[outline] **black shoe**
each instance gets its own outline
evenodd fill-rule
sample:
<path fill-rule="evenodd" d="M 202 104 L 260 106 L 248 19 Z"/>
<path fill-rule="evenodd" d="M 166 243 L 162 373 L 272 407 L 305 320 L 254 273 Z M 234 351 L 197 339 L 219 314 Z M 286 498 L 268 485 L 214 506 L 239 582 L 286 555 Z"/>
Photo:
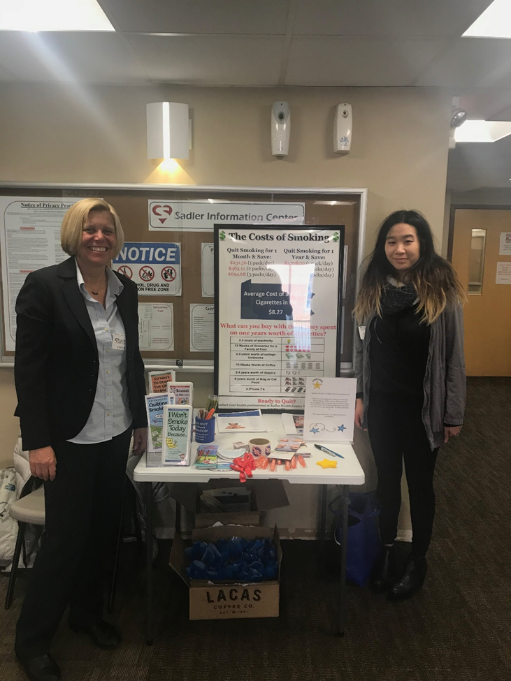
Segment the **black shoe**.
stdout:
<path fill-rule="evenodd" d="M 59 681 L 61 677 L 60 669 L 54 659 L 48 654 L 43 655 L 31 658 L 26 658 L 17 655 L 18 660 L 25 671 L 28 677 L 32 681 Z"/>
<path fill-rule="evenodd" d="M 387 594 L 387 598 L 392 601 L 397 601 L 404 600 L 410 597 L 422 587 L 426 576 L 427 568 L 427 562 L 425 558 L 414 558 L 411 554 L 407 560 L 404 571 L 401 577 L 391 588 Z"/>
<path fill-rule="evenodd" d="M 395 548 L 393 544 L 392 546 L 383 546 L 381 554 L 376 563 L 371 575 L 370 585 L 373 590 L 377 592 L 383 592 L 391 586 L 395 577 Z"/>
<path fill-rule="evenodd" d="M 112 649 L 118 647 L 121 642 L 121 638 L 114 626 L 103 620 L 99 620 L 92 623 L 85 624 L 69 623 L 70 628 L 76 632 L 86 633 L 97 646 L 103 649 Z"/>

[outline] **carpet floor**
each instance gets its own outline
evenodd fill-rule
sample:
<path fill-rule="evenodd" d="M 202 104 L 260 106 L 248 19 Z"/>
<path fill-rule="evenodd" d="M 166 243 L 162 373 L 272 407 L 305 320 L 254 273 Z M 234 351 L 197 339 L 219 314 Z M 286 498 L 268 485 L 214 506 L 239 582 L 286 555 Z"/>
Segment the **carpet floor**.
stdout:
<path fill-rule="evenodd" d="M 510 681 L 511 675 L 511 447 L 511 378 L 471 378 L 468 382 L 468 404 L 463 434 L 440 452 L 436 472 L 437 512 L 433 541 L 428 557 L 429 571 L 424 589 L 409 601 L 395 604 L 365 588 L 348 585 L 348 612 L 345 638 L 336 637 L 338 586 L 334 572 L 321 561 L 317 542 L 284 541 L 280 618 L 189 622 L 187 588 L 168 566 L 168 544 L 162 542 L 155 566 L 155 638 L 152 647 L 144 643 L 144 572 L 137 563 L 133 544 L 124 546 L 123 566 L 114 611 L 110 618 L 122 631 L 123 645 L 115 651 L 99 651 L 82 635 L 74 634 L 63 621 L 52 649 L 61 667 L 64 681 L 429 681 Z M 28 577 L 19 577 L 13 607 L 8 611 L 0 609 L 0 681 L 21 681 L 25 678 L 12 653 L 14 631 Z M 7 577 L 0 577 L 0 603 L 6 597 Z M 400 545 L 401 558 L 406 556 L 407 545 Z"/>

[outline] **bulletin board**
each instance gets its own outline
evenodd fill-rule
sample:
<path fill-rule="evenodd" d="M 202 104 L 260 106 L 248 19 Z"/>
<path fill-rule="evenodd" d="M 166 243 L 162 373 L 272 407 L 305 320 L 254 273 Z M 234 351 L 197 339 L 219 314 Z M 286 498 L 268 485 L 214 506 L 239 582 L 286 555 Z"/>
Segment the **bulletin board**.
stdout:
<path fill-rule="evenodd" d="M 365 226 L 367 189 L 271 188 L 199 186 L 42 184 L 22 183 L 0 183 L 0 199 L 8 197 L 21 200 L 31 198 L 45 200 L 59 198 L 63 201 L 97 196 L 111 203 L 119 214 L 127 243 L 142 244 L 149 249 L 154 244 L 179 244 L 181 284 L 179 293 L 139 295 L 139 303 L 172 306 L 173 350 L 141 350 L 146 364 L 161 363 L 165 365 L 189 366 L 195 363 L 214 364 L 214 347 L 209 351 L 200 350 L 209 343 L 214 315 L 215 298 L 205 291 L 202 273 L 204 251 L 213 249 L 213 227 L 216 222 L 237 222 L 236 217 L 259 224 L 261 220 L 272 220 L 268 224 L 276 224 L 290 216 L 295 220 L 302 209 L 302 225 L 345 225 L 344 241 L 340 349 L 340 363 L 347 368 L 351 367 L 353 350 L 353 325 L 351 316 L 356 292 L 357 274 L 362 257 Z M 16 252 L 8 249 L 4 237 L 2 252 L 2 364 L 12 364 L 14 351 L 6 348 L 6 332 L 13 314 L 13 302 L 6 306 L 6 301 L 15 301 L 14 288 L 20 287 L 30 268 L 16 270 Z M 5 214 L 0 214 L 0 229 L 5 233 Z M 194 339 L 200 338 L 199 351 L 191 347 Z M 35 254 L 32 260 L 37 260 L 37 241 L 30 246 Z M 191 315 L 197 323 L 191 339 Z M 169 269 L 169 279 L 174 275 Z"/>

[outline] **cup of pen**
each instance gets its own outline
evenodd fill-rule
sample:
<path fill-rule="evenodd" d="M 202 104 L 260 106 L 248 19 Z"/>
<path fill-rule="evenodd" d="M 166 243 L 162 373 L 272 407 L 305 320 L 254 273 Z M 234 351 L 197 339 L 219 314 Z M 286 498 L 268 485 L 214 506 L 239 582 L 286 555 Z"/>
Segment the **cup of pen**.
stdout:
<path fill-rule="evenodd" d="M 201 418 L 198 416 L 196 416 L 195 421 L 195 441 L 198 443 L 211 443 L 214 441 L 215 433 L 215 419 L 214 415 L 209 418 Z"/>

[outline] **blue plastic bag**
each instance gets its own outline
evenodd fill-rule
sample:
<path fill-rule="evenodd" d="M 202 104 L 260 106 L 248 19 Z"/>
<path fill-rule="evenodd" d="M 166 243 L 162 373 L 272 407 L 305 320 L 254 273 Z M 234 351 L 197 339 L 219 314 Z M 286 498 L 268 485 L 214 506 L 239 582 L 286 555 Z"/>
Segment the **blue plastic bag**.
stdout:
<path fill-rule="evenodd" d="M 381 543 L 376 518 L 380 514 L 372 493 L 350 493 L 350 503 L 348 507 L 347 569 L 346 573 L 348 581 L 352 582 L 362 587 L 366 585 L 375 561 L 381 550 Z M 338 496 L 328 507 L 338 518 L 337 526 L 334 533 L 335 542 L 340 546 L 342 538 L 342 498 Z M 340 502 L 339 508 L 335 509 L 336 502 Z"/>

